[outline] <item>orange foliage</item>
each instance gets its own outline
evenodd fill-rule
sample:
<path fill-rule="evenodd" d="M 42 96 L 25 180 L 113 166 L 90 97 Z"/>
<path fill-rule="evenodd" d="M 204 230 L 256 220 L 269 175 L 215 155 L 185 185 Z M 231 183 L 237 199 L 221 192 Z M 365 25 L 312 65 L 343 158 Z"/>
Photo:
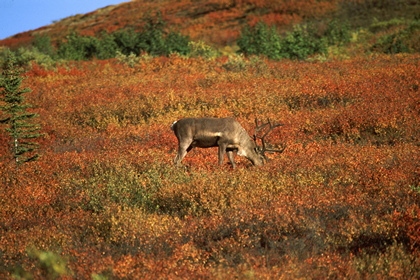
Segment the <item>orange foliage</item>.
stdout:
<path fill-rule="evenodd" d="M 175 1 L 153 1 L 135 0 L 113 6 L 109 6 L 84 15 L 75 15 L 36 30 L 22 33 L 1 41 L 0 44 L 11 47 L 16 47 L 28 44 L 36 34 L 48 34 L 54 43 L 62 41 L 69 32 L 68 26 L 72 25 L 71 32 L 78 32 L 82 35 L 93 35 L 105 31 L 110 32 L 127 27 L 138 29 L 144 24 L 143 20 L 148 15 L 155 15 L 159 12 L 167 24 L 168 28 L 190 36 L 192 40 L 197 41 L 201 40 L 216 45 L 225 45 L 234 43 L 242 28 L 248 23 L 252 25 L 261 20 L 271 24 L 275 24 L 278 28 L 286 29 L 288 25 L 298 23 L 305 19 L 320 19 L 333 13 L 337 8 L 337 0 L 322 1 L 294 0 L 283 1 L 261 0 L 226 1 L 227 0 Z"/>
<path fill-rule="evenodd" d="M 110 278 L 149 279 L 255 278 L 259 279 L 304 278 L 310 275 L 314 278 L 388 278 L 415 279 L 418 275 L 419 247 L 420 157 L 419 148 L 419 55 L 379 56 L 321 63 L 310 62 L 268 61 L 259 58 L 225 57 L 212 60 L 179 57 L 142 59 L 132 69 L 114 60 L 76 63 L 50 71 L 34 64 L 23 83 L 33 91 L 26 95 L 47 135 L 41 141 L 41 159 L 15 170 L 7 155 L 8 137 L 0 133 L 0 248 L 1 252 L 0 279 L 10 279 L 24 269 L 36 278 L 53 277 L 40 259 L 30 253 L 34 249 L 58 254 L 65 260 L 68 270 L 67 279 L 83 279 L 98 275 Z M 271 133 L 268 141 L 274 145 L 286 144 L 288 148 L 280 155 L 271 155 L 268 164 L 260 168 L 251 167 L 249 162 L 237 156 L 238 168 L 233 171 L 229 165 L 218 166 L 216 149 L 194 149 L 187 155 L 182 168 L 172 167 L 172 160 L 176 152 L 176 139 L 169 127 L 175 119 L 191 116 L 236 117 L 251 134 L 255 117 L 272 119 L 285 125 Z"/>

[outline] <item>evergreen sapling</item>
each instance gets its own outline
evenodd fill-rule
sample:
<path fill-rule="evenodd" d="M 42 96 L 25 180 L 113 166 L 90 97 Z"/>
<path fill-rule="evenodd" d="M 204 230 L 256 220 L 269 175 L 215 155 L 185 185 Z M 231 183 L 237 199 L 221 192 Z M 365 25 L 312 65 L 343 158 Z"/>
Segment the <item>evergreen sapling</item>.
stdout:
<path fill-rule="evenodd" d="M 2 69 L 2 73 L 0 77 L 0 124 L 5 125 L 5 132 L 9 134 L 12 139 L 11 144 L 11 149 L 14 160 L 18 165 L 27 162 L 37 160 L 39 155 L 33 152 L 40 147 L 38 143 L 32 141 L 32 139 L 40 137 L 43 134 L 37 133 L 41 128 L 38 124 L 33 124 L 30 120 L 39 116 L 35 113 L 26 112 L 32 106 L 25 103 L 25 98 L 24 94 L 32 91 L 28 88 L 21 88 L 23 70 L 17 66 L 15 54 L 9 52 L 4 62 Z"/>

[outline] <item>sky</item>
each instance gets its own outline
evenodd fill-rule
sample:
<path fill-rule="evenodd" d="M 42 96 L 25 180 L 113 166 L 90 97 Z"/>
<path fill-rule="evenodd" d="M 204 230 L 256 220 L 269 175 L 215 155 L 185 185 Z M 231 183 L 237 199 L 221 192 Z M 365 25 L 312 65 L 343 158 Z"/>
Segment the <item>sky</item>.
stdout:
<path fill-rule="evenodd" d="M 0 0 L 0 40 L 22 32 L 36 29 L 43 26 L 51 24 L 55 21 L 78 14 L 84 14 L 106 6 L 118 4 L 124 2 L 129 2 L 129 0 Z"/>

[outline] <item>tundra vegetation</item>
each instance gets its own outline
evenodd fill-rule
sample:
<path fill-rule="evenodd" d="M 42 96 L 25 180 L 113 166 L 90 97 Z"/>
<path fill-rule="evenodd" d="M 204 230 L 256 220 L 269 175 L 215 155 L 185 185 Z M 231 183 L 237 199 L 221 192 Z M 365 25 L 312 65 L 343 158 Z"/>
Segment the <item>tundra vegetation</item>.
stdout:
<path fill-rule="evenodd" d="M 246 67 L 232 71 L 225 68 L 228 58 L 222 57 L 211 61 L 177 56 L 152 58 L 146 63 L 140 62 L 133 68 L 114 60 L 75 63 L 49 71 L 34 64 L 23 83 L 33 90 L 26 96 L 47 136 L 39 140 L 41 159 L 22 165 L 17 174 L 7 160 L 9 137 L 2 133 L 0 174 L 1 186 L 1 278 L 29 274 L 39 278 L 56 273 L 45 262 L 65 262 L 65 273 L 74 278 L 104 277 L 113 278 L 221 278 L 229 276 L 263 278 L 297 278 L 312 275 L 316 277 L 350 278 L 391 277 L 413 279 L 418 277 L 420 209 L 419 157 L 419 54 L 376 56 L 320 63 L 242 59 Z M 184 116 L 235 117 L 250 132 L 255 116 L 277 120 L 285 125 L 270 134 L 270 143 L 288 145 L 282 154 L 270 155 L 269 164 L 254 169 L 246 159 L 236 157 L 238 169 L 218 167 L 216 149 L 194 149 L 184 160 L 185 168 L 176 168 L 171 164 L 177 150 L 177 140 L 170 128 L 172 121 Z"/>
<path fill-rule="evenodd" d="M 311 55 L 304 59 L 269 59 L 265 56 L 232 54 L 220 55 L 204 43 L 190 42 L 191 54 L 150 55 L 145 53 L 126 55 L 115 59 L 42 62 L 24 56 L 34 50 L 16 50 L 26 71 L 21 86 L 32 90 L 25 93 L 29 113 L 39 114 L 36 120 L 45 136 L 38 139 L 40 159 L 20 165 L 18 172 L 10 160 L 9 135 L 1 128 L 0 143 L 0 279 L 49 279 L 279 279 L 418 279 L 420 275 L 420 93 L 420 55 L 415 51 L 396 53 L 377 52 L 380 41 L 370 40 L 366 31 L 352 31 L 350 45 L 329 47 L 327 53 Z M 176 119 L 198 117 L 234 117 L 248 132 L 252 132 L 255 118 L 273 120 L 284 125 L 270 134 L 267 141 L 275 146 L 287 148 L 280 154 L 270 154 L 268 164 L 254 168 L 246 158 L 236 157 L 237 169 L 217 165 L 217 148 L 191 150 L 180 169 L 172 164 L 177 151 L 177 139 L 169 127 Z M 383 34 L 389 34 L 389 26 L 378 25 Z M 398 40 L 385 41 L 392 44 Z"/>

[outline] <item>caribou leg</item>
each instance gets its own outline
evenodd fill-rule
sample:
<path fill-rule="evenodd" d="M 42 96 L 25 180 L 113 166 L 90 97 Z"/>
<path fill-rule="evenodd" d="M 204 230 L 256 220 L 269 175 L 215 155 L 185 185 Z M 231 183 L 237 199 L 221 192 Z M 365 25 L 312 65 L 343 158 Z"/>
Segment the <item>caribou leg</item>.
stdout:
<path fill-rule="evenodd" d="M 227 145 L 227 143 L 220 143 L 219 141 L 218 146 L 218 151 L 219 161 L 219 165 L 223 165 L 224 157 L 224 155 L 226 151 Z"/>
<path fill-rule="evenodd" d="M 175 158 L 174 159 L 174 164 L 178 166 L 179 166 L 181 162 L 188 152 L 193 148 L 191 145 L 191 141 L 183 141 L 185 142 L 180 143 L 182 142 L 179 143 L 178 152 Z"/>
<path fill-rule="evenodd" d="M 228 150 L 226 151 L 227 155 L 227 156 L 232 165 L 233 168 L 236 168 L 236 164 L 234 160 L 234 155 L 233 150 Z"/>

